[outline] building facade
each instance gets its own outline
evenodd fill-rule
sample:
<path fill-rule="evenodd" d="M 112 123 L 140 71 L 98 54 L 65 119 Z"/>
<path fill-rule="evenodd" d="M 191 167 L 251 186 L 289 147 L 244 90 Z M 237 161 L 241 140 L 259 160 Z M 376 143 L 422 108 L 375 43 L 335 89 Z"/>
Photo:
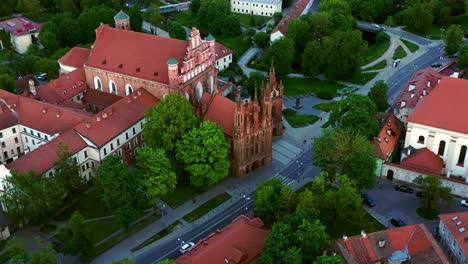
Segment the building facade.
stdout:
<path fill-rule="evenodd" d="M 215 43 L 216 59 L 216 69 L 219 71 L 223 71 L 221 70 L 227 69 L 232 61 L 232 56 L 233 52 L 232 51 L 221 44 L 217 42 Z"/>
<path fill-rule="evenodd" d="M 9 32 L 10 34 L 11 47 L 17 52 L 22 54 L 26 52 L 29 45 L 38 43 L 38 38 L 41 25 L 36 23 L 35 22 L 24 17 L 18 17 L 14 18 L 0 22 L 0 30 L 4 30 Z M 0 40 L 0 49 L 4 49 L 7 45 L 6 43 L 3 43 L 3 40 Z"/>
<path fill-rule="evenodd" d="M 468 263 L 468 233 L 467 235 L 468 212 L 459 212 L 457 213 L 453 213 L 440 215 L 439 227 L 440 243 L 442 247 L 445 251 L 453 264 L 464 264 Z"/>
<path fill-rule="evenodd" d="M 263 16 L 267 16 L 271 17 L 274 13 L 279 12 L 281 13 L 282 9 L 282 0 L 231 0 L 231 12 L 236 13 Z"/>

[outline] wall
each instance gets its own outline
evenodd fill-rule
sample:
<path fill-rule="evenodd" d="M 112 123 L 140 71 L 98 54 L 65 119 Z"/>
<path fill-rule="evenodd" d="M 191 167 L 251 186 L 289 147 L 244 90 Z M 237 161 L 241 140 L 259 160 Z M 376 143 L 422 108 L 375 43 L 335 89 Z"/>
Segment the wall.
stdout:
<path fill-rule="evenodd" d="M 285 36 L 283 35 L 279 30 L 275 32 L 270 35 L 270 41 L 273 42 Z"/>
<path fill-rule="evenodd" d="M 24 150 L 20 133 L 20 125 L 15 125 L 4 129 L 0 131 L 1 135 L 0 140 L 1 144 L 0 145 L 0 159 L 1 163 L 5 163 L 7 159 L 8 160 L 12 158 L 17 157 L 19 154 L 24 152 Z M 19 152 L 18 149 L 16 149 L 19 148 Z"/>
<path fill-rule="evenodd" d="M 263 16 L 273 16 L 274 13 L 282 11 L 282 1 L 270 1 L 273 3 L 265 3 L 262 1 L 249 1 L 235 0 L 231 0 L 231 12 L 238 13 L 254 15 Z"/>
<path fill-rule="evenodd" d="M 60 74 L 71 72 L 77 69 L 78 68 L 74 67 L 62 64 L 63 63 L 58 62 L 60 67 L 60 71 L 59 74 L 62 75 Z"/>
<path fill-rule="evenodd" d="M 30 34 L 19 36 L 11 35 L 12 44 L 15 50 L 19 53 L 24 54 L 27 50 L 27 49 L 32 42 L 31 41 L 31 36 L 38 38 L 39 33 L 33 33 L 35 34 Z"/>
<path fill-rule="evenodd" d="M 216 61 L 216 69 L 219 71 L 221 71 L 229 67 L 229 66 L 232 61 L 232 54 L 228 54 L 230 55 L 221 58 L 217 60 Z"/>
<path fill-rule="evenodd" d="M 441 221 L 439 221 L 439 226 L 440 244 L 442 248 L 443 248 L 445 252 L 449 252 L 449 254 L 447 254 L 448 258 L 455 264 L 463 264 L 467 263 L 468 259 L 466 257 L 457 240 L 453 237 L 452 233 L 448 231 L 448 229 L 445 224 Z"/>
<path fill-rule="evenodd" d="M 24 150 L 27 150 L 32 151 L 37 148 L 41 145 L 51 140 L 55 137 L 59 135 L 58 134 L 54 135 L 49 135 L 31 128 L 21 125 L 19 126 L 22 139 L 23 147 Z"/>

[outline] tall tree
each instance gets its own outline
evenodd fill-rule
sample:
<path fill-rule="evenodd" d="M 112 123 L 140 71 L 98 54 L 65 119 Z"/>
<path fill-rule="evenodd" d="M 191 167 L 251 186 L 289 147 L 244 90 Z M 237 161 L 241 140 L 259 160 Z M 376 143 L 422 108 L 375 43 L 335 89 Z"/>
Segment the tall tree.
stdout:
<path fill-rule="evenodd" d="M 86 224 L 83 216 L 79 212 L 75 212 L 70 218 L 66 227 L 60 227 L 60 233 L 63 234 L 63 240 L 65 247 L 66 252 L 72 255 L 77 255 L 81 256 L 84 260 L 88 260 L 94 253 L 95 247 L 94 249 L 93 235 L 91 231 Z"/>
<path fill-rule="evenodd" d="M 29 264 L 52 264 L 57 263 L 57 252 L 53 249 L 52 244 L 49 244 L 41 250 L 39 251 L 34 252 L 29 259 L 30 260 L 26 263 Z"/>
<path fill-rule="evenodd" d="M 81 42 L 83 40 L 82 35 L 82 25 L 78 22 L 80 21 L 72 18 L 67 18 L 63 20 L 62 20 L 60 24 L 58 24 L 59 32 L 61 33 L 57 36 L 60 38 L 60 42 L 63 46 L 67 46 L 71 47 L 75 46 Z M 69 29 L 73 28 L 73 30 Z"/>
<path fill-rule="evenodd" d="M 202 187 L 209 186 L 220 181 L 228 175 L 229 171 L 229 164 L 228 157 L 230 146 L 225 137 L 222 128 L 216 124 L 209 121 L 203 121 L 199 128 L 194 128 L 188 133 L 183 136 L 181 141 L 177 142 L 177 149 L 176 156 L 185 166 L 185 170 L 190 173 L 190 184 L 197 187 Z"/>
<path fill-rule="evenodd" d="M 248 90 L 251 96 L 253 97 L 255 92 L 255 89 L 261 89 L 261 85 L 265 82 L 266 84 L 266 78 L 262 73 L 258 72 L 252 72 L 247 79 L 242 82 L 242 87 Z"/>
<path fill-rule="evenodd" d="M 336 29 L 343 31 L 347 31 L 353 28 L 355 23 L 354 19 L 352 15 L 351 9 L 347 2 L 343 0 L 325 0 L 320 2 L 319 7 L 319 12 L 328 12 L 331 14 L 332 20 Z"/>
<path fill-rule="evenodd" d="M 24 13 L 29 17 L 35 19 L 33 18 L 37 18 L 40 12 L 41 8 L 41 6 L 39 0 L 18 0 L 16 8 L 17 11 Z"/>
<path fill-rule="evenodd" d="M 173 172 L 170 160 L 166 156 L 164 149 L 153 149 L 149 147 L 143 147 L 138 150 L 138 154 L 136 158 L 136 167 L 140 170 L 141 180 L 141 184 L 144 188 L 149 199 L 149 203 L 153 205 L 155 204 L 157 198 L 168 193 L 175 188 L 177 181 L 177 175 Z"/>
<path fill-rule="evenodd" d="M 156 27 L 161 27 L 161 25 L 163 22 L 163 18 L 161 14 L 160 13 L 160 7 L 155 4 L 151 4 L 143 15 L 143 19 L 149 23 Z"/>
<path fill-rule="evenodd" d="M 456 53 L 459 49 L 462 43 L 463 43 L 463 39 L 462 30 L 460 25 L 451 25 L 445 32 L 444 36 L 444 40 L 445 46 L 446 44 L 445 50 L 448 55 L 452 55 Z"/>
<path fill-rule="evenodd" d="M 170 94 L 165 97 L 153 108 L 149 108 L 145 113 L 146 122 L 144 126 L 144 135 L 146 144 L 153 149 L 160 148 L 165 149 L 166 153 L 171 159 L 175 154 L 176 143 L 194 127 L 198 126 L 199 120 L 193 113 L 191 104 L 182 96 L 175 94 Z"/>
<path fill-rule="evenodd" d="M 0 73 L 0 89 L 5 90 L 10 92 L 15 93 L 16 90 L 15 85 L 15 79 L 12 75 L 5 73 Z"/>
<path fill-rule="evenodd" d="M 192 0 L 190 6 L 190 8 L 192 16 L 195 16 L 198 12 L 200 8 L 201 4 L 201 0 Z"/>
<path fill-rule="evenodd" d="M 370 90 L 368 94 L 368 97 L 373 101 L 377 108 L 377 112 L 382 112 L 386 111 L 389 106 L 388 101 L 388 95 L 387 97 L 388 92 L 388 88 L 387 84 L 383 81 L 377 81 L 374 85 Z"/>
<path fill-rule="evenodd" d="M 64 12 L 68 12 L 74 14 L 72 15 L 77 15 L 79 14 L 79 10 L 74 1 L 72 0 L 63 0 L 62 3 L 62 9 Z"/>
<path fill-rule="evenodd" d="M 35 62 L 35 72 L 46 73 L 47 73 L 47 77 L 50 79 L 54 79 L 58 76 L 60 67 L 57 61 L 55 60 L 50 59 L 46 58 L 41 58 Z"/>
<path fill-rule="evenodd" d="M 319 256 L 314 262 L 313 264 L 343 264 L 343 260 L 341 256 Z"/>
<path fill-rule="evenodd" d="M 72 159 L 72 153 L 69 152 L 67 146 L 60 143 L 57 150 L 57 155 L 58 159 L 54 163 L 55 170 L 55 174 L 58 179 L 62 180 L 66 191 L 70 194 L 72 194 L 76 191 L 80 189 L 84 183 L 83 179 L 80 175 L 80 169 L 77 163 L 77 159 Z"/>
<path fill-rule="evenodd" d="M 225 28 L 224 29 L 221 33 L 225 36 L 237 36 L 241 34 L 241 27 L 240 22 L 238 17 L 234 15 L 230 15 L 226 17 L 223 23 Z"/>
<path fill-rule="evenodd" d="M 268 47 L 270 40 L 270 38 L 268 34 L 262 31 L 258 31 L 254 36 L 254 42 L 257 46 L 261 48 L 265 48 Z"/>
<path fill-rule="evenodd" d="M 301 59 L 301 55 L 304 51 L 307 44 L 313 37 L 313 33 L 310 25 L 306 19 L 300 17 L 289 21 L 288 26 L 288 36 L 293 40 L 295 48 L 295 55 L 294 57 L 297 63 Z"/>
<path fill-rule="evenodd" d="M 230 5 L 229 1 L 217 0 L 203 0 L 198 11 L 197 16 L 198 25 L 203 33 L 210 33 L 216 36 L 224 34 L 224 26 L 226 22 L 226 18 L 230 15 Z"/>
<path fill-rule="evenodd" d="M 272 43 L 272 44 L 268 49 L 266 55 L 268 66 L 274 59 L 276 74 L 279 79 L 283 78 L 291 71 L 291 67 L 294 60 L 294 43 L 292 39 L 288 37 L 286 37 L 278 40 Z"/>
<path fill-rule="evenodd" d="M 308 21 L 310 25 L 314 40 L 319 40 L 324 37 L 326 36 L 330 36 L 335 30 L 332 17 L 330 13 L 328 12 L 318 12 L 311 15 L 306 15 L 305 17 Z"/>
<path fill-rule="evenodd" d="M 100 25 L 102 23 L 110 25 L 113 25 L 114 22 L 115 10 L 109 7 L 101 6 L 94 6 L 84 10 L 79 16 L 77 20 L 80 27 L 80 38 L 83 43 L 89 43 L 95 41 L 95 31 Z"/>
<path fill-rule="evenodd" d="M 12 263 L 16 264 L 17 263 L 23 263 L 29 260 L 29 256 L 27 251 L 26 250 L 27 242 L 25 239 L 17 237 L 13 237 L 13 238 L 7 241 L 5 248 L 6 254 L 11 257 L 11 259 Z"/>
<path fill-rule="evenodd" d="M 176 22 L 172 22 L 169 26 L 168 32 L 171 38 L 174 38 L 182 40 L 187 40 L 187 33 L 181 24 L 180 24 Z"/>
<path fill-rule="evenodd" d="M 59 42 L 55 33 L 48 31 L 42 32 L 41 30 L 40 34 L 39 39 L 40 37 L 40 42 L 47 54 L 51 54 L 57 50 L 60 46 L 60 42 Z"/>
<path fill-rule="evenodd" d="M 317 205 L 320 202 L 311 190 L 307 189 L 299 193 L 298 198 L 298 202 L 296 210 L 300 210 L 304 212 L 306 216 L 310 219 L 316 219 L 321 214 Z"/>
<path fill-rule="evenodd" d="M 430 4 L 431 3 L 422 3 L 418 1 L 406 8 L 401 14 L 401 15 L 406 26 L 411 30 L 419 32 L 427 32 L 431 25 L 433 24 L 434 18 Z"/>
<path fill-rule="evenodd" d="M 13 13 L 17 3 L 17 0 L 4 0 L 0 6 L 0 17 L 4 17 L 9 16 Z"/>
<path fill-rule="evenodd" d="M 130 18 L 131 23 L 130 24 L 131 30 L 133 31 L 140 32 L 142 31 L 143 19 L 143 14 L 138 6 L 135 5 L 131 7 L 127 12 Z"/>
<path fill-rule="evenodd" d="M 458 66 L 461 70 L 465 70 L 468 69 L 468 45 L 463 45 L 460 49 L 460 53 L 458 59 Z"/>
<path fill-rule="evenodd" d="M 433 176 L 423 176 L 419 175 L 413 182 L 419 185 L 422 189 L 422 194 L 421 201 L 422 207 L 427 209 L 431 212 L 433 211 L 437 211 L 440 201 L 444 201 L 449 208 L 453 202 L 453 198 L 451 194 L 451 187 L 444 187 L 440 178 Z"/>
<path fill-rule="evenodd" d="M 303 71 L 306 76 L 312 77 L 318 75 L 322 70 L 325 64 L 326 56 L 323 52 L 323 47 L 319 41 L 310 41 L 307 45 L 303 53 L 301 58 L 302 60 L 301 64 Z"/>

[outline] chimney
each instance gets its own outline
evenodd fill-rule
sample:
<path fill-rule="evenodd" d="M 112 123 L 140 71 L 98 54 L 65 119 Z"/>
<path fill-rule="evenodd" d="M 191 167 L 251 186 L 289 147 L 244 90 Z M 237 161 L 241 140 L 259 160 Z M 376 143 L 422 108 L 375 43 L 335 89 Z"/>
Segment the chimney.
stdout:
<path fill-rule="evenodd" d="M 379 248 L 383 248 L 385 245 L 385 239 L 379 239 L 378 244 Z"/>
<path fill-rule="evenodd" d="M 56 115 L 56 117 L 57 119 L 61 117 L 61 114 L 58 112 Z"/>
<path fill-rule="evenodd" d="M 97 122 L 100 122 L 101 121 L 101 117 L 99 116 L 97 116 L 96 119 Z"/>
<path fill-rule="evenodd" d="M 427 90 L 425 89 L 423 89 L 423 95 L 424 97 L 427 93 Z"/>
<path fill-rule="evenodd" d="M 31 79 L 28 81 L 29 85 L 29 91 L 35 96 L 37 95 L 36 88 L 34 82 L 35 81 Z"/>
<path fill-rule="evenodd" d="M 411 155 L 411 151 L 408 147 L 407 152 L 407 156 L 410 156 Z"/>
<path fill-rule="evenodd" d="M 348 239 L 347 235 L 343 235 L 343 240 L 345 241 L 349 240 Z"/>
<path fill-rule="evenodd" d="M 364 238 L 368 237 L 367 236 L 365 231 L 363 230 L 361 230 L 361 236 Z"/>
<path fill-rule="evenodd" d="M 431 86 L 431 82 L 429 80 L 427 83 L 427 87 L 430 87 Z"/>
<path fill-rule="evenodd" d="M 105 111 L 102 115 L 102 116 L 104 119 L 108 117 L 108 115 Z"/>
<path fill-rule="evenodd" d="M 42 113 L 45 114 L 47 113 L 47 108 L 43 108 Z"/>
<path fill-rule="evenodd" d="M 86 128 L 90 128 L 91 126 L 90 122 L 86 122 Z"/>

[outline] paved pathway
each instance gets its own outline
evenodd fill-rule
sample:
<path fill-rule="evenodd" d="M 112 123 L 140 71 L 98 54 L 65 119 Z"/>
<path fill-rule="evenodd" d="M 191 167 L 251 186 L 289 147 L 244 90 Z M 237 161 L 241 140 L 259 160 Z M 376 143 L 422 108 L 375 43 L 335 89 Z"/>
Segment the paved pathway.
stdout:
<path fill-rule="evenodd" d="M 389 34 L 390 38 L 390 45 L 389 47 L 384 54 L 383 53 L 380 57 L 366 65 L 362 66 L 361 69 L 365 70 L 363 69 L 369 68 L 379 63 L 384 60 L 386 60 L 392 57 L 399 44 L 398 39 L 394 34 Z"/>

